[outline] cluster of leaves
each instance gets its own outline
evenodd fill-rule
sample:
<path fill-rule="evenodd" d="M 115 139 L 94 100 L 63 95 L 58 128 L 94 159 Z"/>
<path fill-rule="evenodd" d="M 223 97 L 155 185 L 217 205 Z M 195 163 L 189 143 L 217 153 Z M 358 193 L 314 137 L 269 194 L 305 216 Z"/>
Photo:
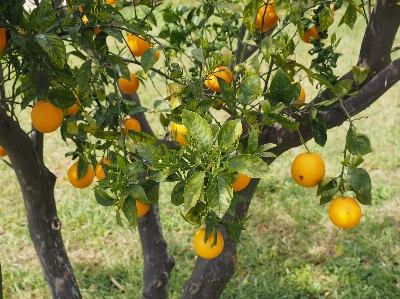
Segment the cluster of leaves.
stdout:
<path fill-rule="evenodd" d="M 239 172 L 254 178 L 265 177 L 269 168 L 261 158 L 272 157 L 267 151 L 274 145 L 258 145 L 260 127 L 278 123 L 288 130 L 297 130 L 302 118 L 311 126 L 316 142 L 322 146 L 326 143 L 327 128 L 321 113 L 338 105 L 351 90 L 353 81 L 345 80 L 337 82 L 332 70 L 340 56 L 334 51 L 339 41 L 332 35 L 331 45 L 327 47 L 319 40 L 313 40 L 313 49 L 310 54 L 319 53 L 309 68 L 292 59 L 296 46 L 295 42 L 311 26 L 318 24 L 322 38 L 328 39 L 327 29 L 333 22 L 333 10 L 326 4 L 316 1 L 314 19 L 305 21 L 304 14 L 307 10 L 299 1 L 275 0 L 275 10 L 280 19 L 280 27 L 271 35 L 262 36 L 254 27 L 254 18 L 264 1 L 200 1 L 196 7 L 167 4 L 158 11 L 158 4 L 141 5 L 123 1 L 115 7 L 93 0 L 71 0 L 66 7 L 54 8 L 44 1 L 29 14 L 22 7 L 24 1 L 17 1 L 17 10 L 13 8 L 14 2 L 7 0 L 1 10 L 0 26 L 7 28 L 10 39 L 4 60 L 9 67 L 9 80 L 20 81 L 13 88 L 13 100 L 8 103 L 12 112 L 17 104 L 24 108 L 39 99 L 48 99 L 55 105 L 64 109 L 75 103 L 78 96 L 82 108 L 78 114 L 66 118 L 61 130 L 63 138 L 75 142 L 77 150 L 68 154 L 79 158 L 79 172 L 81 176 L 89 164 L 96 165 L 99 152 L 111 159 L 111 166 L 103 165 L 108 175 L 95 188 L 96 198 L 100 205 L 116 207 L 117 223 L 121 223 L 121 211 L 132 225 L 136 224 L 136 212 L 135 200 L 150 204 L 158 200 L 154 189 L 160 182 L 171 181 L 177 182 L 172 192 L 171 203 L 183 206 L 182 217 L 192 224 L 206 223 L 207 231 L 214 230 L 221 224 L 227 226 L 229 235 L 236 240 L 243 224 L 236 224 L 221 218 L 227 213 L 234 215 L 234 207 L 241 199 L 231 188 Z M 146 50 L 141 59 L 131 57 L 126 47 L 126 32 L 136 35 L 163 49 L 165 56 L 164 72 L 157 70 L 169 84 L 168 108 L 162 110 L 157 108 L 162 100 L 155 101 L 153 112 L 162 112 L 160 119 L 165 128 L 172 121 L 188 127 L 187 144 L 178 150 L 169 148 L 154 137 L 142 132 L 129 132 L 126 140 L 122 122 L 124 116 L 151 110 L 123 100 L 117 88 L 117 79 L 130 77 L 128 62 L 142 66 L 144 76 L 150 73 L 149 79 L 154 75 L 155 49 Z M 348 186 L 366 201 L 371 189 L 359 191 L 364 174 L 350 156 L 364 155 L 368 150 L 360 148 L 361 139 L 353 126 L 345 148 L 349 152 L 343 164 L 350 169 Z M 305 71 L 310 80 L 316 80 L 331 91 L 331 98 L 321 103 L 302 106 L 296 105 L 301 89 L 300 83 L 292 83 L 300 70 Z M 218 65 L 230 66 L 235 72 L 233 83 L 229 84 L 218 77 L 221 93 L 212 93 L 204 88 L 204 81 Z M 210 109 L 218 99 L 231 119 L 221 124 Z M 323 193 L 338 187 L 344 190 L 344 176 L 326 182 Z M 128 19 L 119 11 L 123 6 L 134 6 L 134 16 Z M 165 22 L 157 36 L 148 34 L 151 29 L 159 25 L 159 14 Z M 285 29 L 291 22 L 297 27 L 293 37 Z M 350 26 L 352 11 L 346 12 L 342 21 Z M 110 47 L 107 38 L 115 40 L 117 51 Z M 252 46 L 254 55 L 248 55 L 248 46 Z M 264 65 L 268 65 L 268 72 L 262 73 Z M 93 29 L 102 29 L 96 35 Z M 16 98 L 22 94 L 22 101 Z"/>

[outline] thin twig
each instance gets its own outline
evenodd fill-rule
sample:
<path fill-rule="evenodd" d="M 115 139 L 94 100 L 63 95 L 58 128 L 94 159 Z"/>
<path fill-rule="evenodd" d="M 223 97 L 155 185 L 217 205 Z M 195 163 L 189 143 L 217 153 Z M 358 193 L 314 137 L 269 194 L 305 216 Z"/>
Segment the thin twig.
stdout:
<path fill-rule="evenodd" d="M 120 290 L 124 292 L 125 292 L 125 290 L 122 285 L 118 283 L 119 282 L 115 280 L 111 274 L 109 276 L 112 283 Z"/>

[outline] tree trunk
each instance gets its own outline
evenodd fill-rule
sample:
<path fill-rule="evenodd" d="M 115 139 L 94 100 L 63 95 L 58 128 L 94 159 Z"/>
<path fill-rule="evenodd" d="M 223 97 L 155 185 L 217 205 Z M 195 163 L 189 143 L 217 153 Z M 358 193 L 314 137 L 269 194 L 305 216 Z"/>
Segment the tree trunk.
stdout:
<path fill-rule="evenodd" d="M 61 223 L 57 216 L 56 207 L 54 196 L 54 186 L 56 178 L 45 166 L 36 152 L 33 143 L 26 134 L 22 131 L 17 122 L 13 121 L 6 113 L 5 108 L 0 108 L 0 144 L 7 153 L 16 174 L 22 193 L 27 214 L 29 232 L 35 248 L 52 298 L 64 298 L 69 299 L 82 298 L 73 273 L 72 268 L 65 250 L 60 231 L 61 227 Z"/>
<path fill-rule="evenodd" d="M 220 230 L 223 235 L 225 242 L 224 248 L 222 252 L 217 258 L 208 260 L 197 256 L 197 258 L 194 269 L 189 279 L 184 285 L 184 292 L 181 298 L 184 299 L 216 299 L 220 297 L 227 284 L 236 271 L 237 251 L 237 243 L 227 237 L 225 227 Z M 246 217 L 255 190 L 260 180 L 258 179 L 252 179 L 247 187 L 238 193 L 243 196 L 245 200 L 236 204 L 234 217 L 226 214 L 223 219 L 239 221 Z"/>
<path fill-rule="evenodd" d="M 169 256 L 167 250 L 167 244 L 163 236 L 163 235 L 159 212 L 158 203 L 155 203 L 150 209 L 147 214 L 138 219 L 138 229 L 142 245 L 144 260 L 143 283 L 143 298 L 150 298 L 159 299 L 168 298 L 169 282 L 171 272 L 175 264 L 173 257 Z M 142 131 L 153 136 L 155 136 L 143 112 L 138 114 L 134 115 L 140 123 Z M 123 95 L 125 99 L 135 102 L 140 107 L 140 101 L 138 96 L 136 93 L 132 95 Z M 158 187 L 156 192 L 159 193 Z"/>

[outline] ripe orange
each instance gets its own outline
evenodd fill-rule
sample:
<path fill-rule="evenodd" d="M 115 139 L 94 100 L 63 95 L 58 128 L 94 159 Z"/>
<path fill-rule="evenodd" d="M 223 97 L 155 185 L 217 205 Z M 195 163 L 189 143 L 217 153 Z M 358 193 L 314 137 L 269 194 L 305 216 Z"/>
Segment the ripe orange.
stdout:
<path fill-rule="evenodd" d="M 325 174 L 325 165 L 323 160 L 318 154 L 312 153 L 302 153 L 295 158 L 292 164 L 291 168 L 291 172 L 292 176 L 296 182 L 300 185 L 304 187 L 311 187 L 315 186 L 324 178 Z"/>
<path fill-rule="evenodd" d="M 130 77 L 131 81 L 128 80 L 124 78 L 120 78 L 118 79 L 118 83 L 119 87 L 123 93 L 128 94 L 134 94 L 138 89 L 139 85 L 139 81 L 135 74 L 132 74 L 131 72 Z"/>
<path fill-rule="evenodd" d="M 183 125 L 182 125 L 172 122 L 171 131 L 173 139 L 174 139 L 182 146 L 187 144 L 187 142 L 184 137 L 187 133 L 188 132 L 187 128 Z"/>
<path fill-rule="evenodd" d="M 129 32 L 127 39 L 128 48 L 132 54 L 132 55 L 137 56 L 142 56 L 144 52 L 150 48 L 151 47 L 150 43 L 135 35 L 133 35 L 130 33 Z"/>
<path fill-rule="evenodd" d="M 129 118 L 124 120 L 124 125 L 125 129 L 124 130 L 126 136 L 128 134 L 128 130 L 131 130 L 141 132 L 141 126 L 139 122 L 135 119 L 133 118 Z"/>
<path fill-rule="evenodd" d="M 353 227 L 357 225 L 360 220 L 362 215 L 362 211 L 360 206 L 358 202 L 354 198 L 346 196 L 341 196 L 334 199 L 331 203 L 328 210 L 329 217 L 333 224 L 340 228 L 344 229 L 348 229 Z"/>
<path fill-rule="evenodd" d="M 221 78 L 229 84 L 233 81 L 233 75 L 230 69 L 225 66 L 218 66 L 213 72 L 205 81 L 205 84 L 209 90 L 216 92 L 220 92 L 221 90 L 218 82 L 217 77 Z"/>
<path fill-rule="evenodd" d="M 318 27 L 314 26 L 311 28 L 306 32 L 304 34 L 302 38 L 303 41 L 307 43 L 311 43 L 311 37 L 315 38 L 313 39 L 318 39 L 319 37 Z"/>
<path fill-rule="evenodd" d="M 247 186 L 249 183 L 251 178 L 243 174 L 239 173 L 237 180 L 232 184 L 232 187 L 235 192 L 241 191 L 242 190 L 247 187 Z"/>
<path fill-rule="evenodd" d="M 146 204 L 139 202 L 141 201 L 136 200 L 137 214 L 137 216 L 138 218 L 143 216 L 147 213 L 150 208 L 150 206 Z"/>
<path fill-rule="evenodd" d="M 300 85 L 301 89 L 298 101 L 296 101 L 295 105 L 296 104 L 300 105 L 305 103 L 306 95 L 304 90 L 302 86 L 301 87 Z M 293 85 L 296 82 L 292 82 Z"/>
<path fill-rule="evenodd" d="M 106 4 L 108 5 L 112 5 L 116 3 L 116 0 L 106 0 Z"/>
<path fill-rule="evenodd" d="M 212 259 L 218 256 L 222 251 L 224 247 L 224 240 L 221 233 L 217 230 L 217 242 L 213 247 L 212 245 L 214 241 L 214 232 L 211 233 L 207 239 L 206 243 L 204 243 L 205 233 L 205 228 L 202 228 L 195 234 L 194 239 L 194 247 L 197 254 L 201 257 L 205 259 Z"/>
<path fill-rule="evenodd" d="M 54 131 L 59 128 L 63 120 L 63 113 L 61 108 L 56 107 L 49 102 L 50 101 L 40 100 L 33 107 L 31 113 L 31 118 L 33 126 L 40 132 L 45 133 L 49 133 Z"/>
<path fill-rule="evenodd" d="M 69 168 L 68 173 L 68 179 L 69 181 L 74 187 L 79 188 L 84 188 L 89 186 L 92 182 L 94 178 L 94 171 L 92 166 L 88 164 L 88 169 L 86 174 L 79 180 L 78 179 L 78 162 L 76 162 Z"/>
<path fill-rule="evenodd" d="M 274 3 L 275 2 L 271 1 L 266 5 L 262 6 L 258 13 L 256 17 L 255 24 L 255 26 L 261 29 L 262 33 L 264 33 L 268 30 L 276 25 L 280 18 L 276 15 L 274 7 Z"/>
<path fill-rule="evenodd" d="M 98 28 L 94 28 L 94 32 L 96 35 L 100 33 L 102 30 Z"/>
<path fill-rule="evenodd" d="M 80 108 L 80 103 L 79 99 L 75 96 L 77 100 L 76 103 L 71 106 L 67 109 L 67 115 L 69 116 L 75 114 Z"/>
<path fill-rule="evenodd" d="M 0 28 L 0 54 L 3 51 L 6 45 L 7 41 L 6 33 L 6 29 L 4 28 Z"/>
<path fill-rule="evenodd" d="M 156 50 L 156 62 L 159 60 L 161 53 L 159 50 Z"/>
<path fill-rule="evenodd" d="M 105 178 L 106 177 L 105 172 L 103 168 L 103 165 L 109 165 L 110 167 L 111 163 L 107 156 L 104 157 L 98 161 L 98 162 L 95 169 L 95 175 L 98 180 L 101 180 Z"/>
<path fill-rule="evenodd" d="M 6 155 L 8 154 L 4 151 L 3 147 L 0 146 L 0 157 L 8 156 Z"/>

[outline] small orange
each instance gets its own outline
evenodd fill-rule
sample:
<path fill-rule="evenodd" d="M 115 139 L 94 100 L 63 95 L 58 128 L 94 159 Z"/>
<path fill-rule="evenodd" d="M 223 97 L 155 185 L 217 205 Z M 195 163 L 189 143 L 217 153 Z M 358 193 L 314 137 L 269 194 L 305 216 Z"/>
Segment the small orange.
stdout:
<path fill-rule="evenodd" d="M 130 33 L 129 32 L 127 39 L 128 48 L 132 54 L 132 55 L 137 56 L 142 56 L 145 51 L 149 49 L 150 49 L 151 46 L 150 43 L 139 37 Z"/>
<path fill-rule="evenodd" d="M 110 167 L 111 163 L 107 156 L 104 157 L 98 161 L 98 162 L 95 169 L 95 175 L 98 180 L 101 180 L 105 178 L 106 176 L 103 166 L 104 165 L 109 165 Z"/>
<path fill-rule="evenodd" d="M 272 1 L 268 1 L 270 2 L 266 5 L 262 6 L 258 13 L 256 17 L 255 24 L 255 26 L 261 29 L 262 33 L 264 33 L 268 30 L 276 25 L 280 18 L 276 15 L 274 7 L 274 2 Z"/>
<path fill-rule="evenodd" d="M 205 228 L 201 228 L 195 235 L 194 238 L 194 242 L 193 242 L 196 253 L 201 257 L 205 259 L 211 259 L 215 258 L 223 251 L 224 245 L 224 240 L 221 233 L 217 230 L 217 242 L 213 247 L 212 245 L 214 242 L 214 232 L 211 233 L 208 237 L 206 243 L 204 242 L 205 234 Z"/>
<path fill-rule="evenodd" d="M 233 81 L 233 75 L 230 69 L 225 66 L 218 66 L 209 77 L 205 80 L 205 84 L 209 90 L 216 92 L 220 92 L 221 90 L 218 82 L 217 77 L 221 78 L 229 84 Z"/>
<path fill-rule="evenodd" d="M 0 157 L 8 156 L 6 155 L 8 154 L 4 151 L 3 147 L 0 146 Z"/>
<path fill-rule="evenodd" d="M 80 103 L 79 99 L 75 96 L 77 100 L 76 103 L 71 106 L 67 109 L 67 115 L 69 116 L 75 114 L 78 110 L 79 112 L 80 107 Z"/>
<path fill-rule="evenodd" d="M 149 211 L 150 207 L 150 206 L 141 202 L 137 200 L 136 201 L 137 213 L 137 217 L 139 218 L 143 216 Z"/>
<path fill-rule="evenodd" d="M 106 4 L 109 5 L 111 5 L 116 4 L 116 0 L 106 0 Z"/>
<path fill-rule="evenodd" d="M 87 25 L 89 21 L 86 15 L 84 14 L 81 18 L 82 22 L 86 25 Z"/>
<path fill-rule="evenodd" d="M 251 178 L 243 174 L 239 173 L 237 180 L 232 184 L 232 187 L 235 192 L 237 192 L 242 190 L 247 187 L 251 179 Z"/>
<path fill-rule="evenodd" d="M 295 104 L 300 105 L 305 103 L 306 95 L 304 90 L 302 86 L 300 86 L 301 88 L 299 96 L 299 98 L 296 102 Z M 296 82 L 292 82 L 293 85 Z"/>
<path fill-rule="evenodd" d="M 131 130 L 141 132 L 141 127 L 140 122 L 133 118 L 127 118 L 129 119 L 125 119 L 123 123 L 125 128 L 124 131 L 126 136 L 128 134 L 128 130 Z"/>
<path fill-rule="evenodd" d="M 175 140 L 182 146 L 187 144 L 187 142 L 184 137 L 187 133 L 188 132 L 187 128 L 183 125 L 182 125 L 172 122 L 171 131 L 173 139 Z"/>
<path fill-rule="evenodd" d="M 100 33 L 101 32 L 103 31 L 99 28 L 94 28 L 94 32 L 96 35 Z"/>
<path fill-rule="evenodd" d="M 159 50 L 156 50 L 156 62 L 159 60 L 161 53 Z"/>
<path fill-rule="evenodd" d="M 311 187 L 315 186 L 324 178 L 325 174 L 325 165 L 323 160 L 318 154 L 312 153 L 302 153 L 297 156 L 294 160 L 291 167 L 291 172 L 292 176 L 296 182 L 300 185 L 304 187 Z"/>
<path fill-rule="evenodd" d="M 6 45 L 7 41 L 6 33 L 6 29 L 4 28 L 0 28 L 0 54 L 3 51 Z"/>
<path fill-rule="evenodd" d="M 137 92 L 139 85 L 139 81 L 135 74 L 132 74 L 131 72 L 130 77 L 131 81 L 128 80 L 122 77 L 118 79 L 118 84 L 121 91 L 126 94 L 133 94 L 136 92 Z"/>
<path fill-rule="evenodd" d="M 311 37 L 315 38 L 313 39 L 317 39 L 319 38 L 319 34 L 317 26 L 314 26 L 311 28 L 306 32 L 304 34 L 302 38 L 303 41 L 307 43 L 311 43 Z"/>
<path fill-rule="evenodd" d="M 49 101 L 39 100 L 33 107 L 31 113 L 31 117 L 32 123 L 36 130 L 43 133 L 49 133 L 54 131 L 59 128 L 62 123 L 63 119 L 63 114 L 62 109 L 53 105 Z"/>
<path fill-rule="evenodd" d="M 362 211 L 360 206 L 358 202 L 354 198 L 346 196 L 341 196 L 334 199 L 330 204 L 328 211 L 329 217 L 333 224 L 340 228 L 344 229 L 348 229 L 353 227 L 357 225 L 360 220 L 362 215 Z"/>
<path fill-rule="evenodd" d="M 88 165 L 88 169 L 85 175 L 80 179 L 78 179 L 78 162 L 74 162 L 76 163 L 72 164 L 68 171 L 68 178 L 69 182 L 75 187 L 78 188 L 85 188 L 89 186 L 92 182 L 95 176 L 93 168 L 91 165 Z"/>

